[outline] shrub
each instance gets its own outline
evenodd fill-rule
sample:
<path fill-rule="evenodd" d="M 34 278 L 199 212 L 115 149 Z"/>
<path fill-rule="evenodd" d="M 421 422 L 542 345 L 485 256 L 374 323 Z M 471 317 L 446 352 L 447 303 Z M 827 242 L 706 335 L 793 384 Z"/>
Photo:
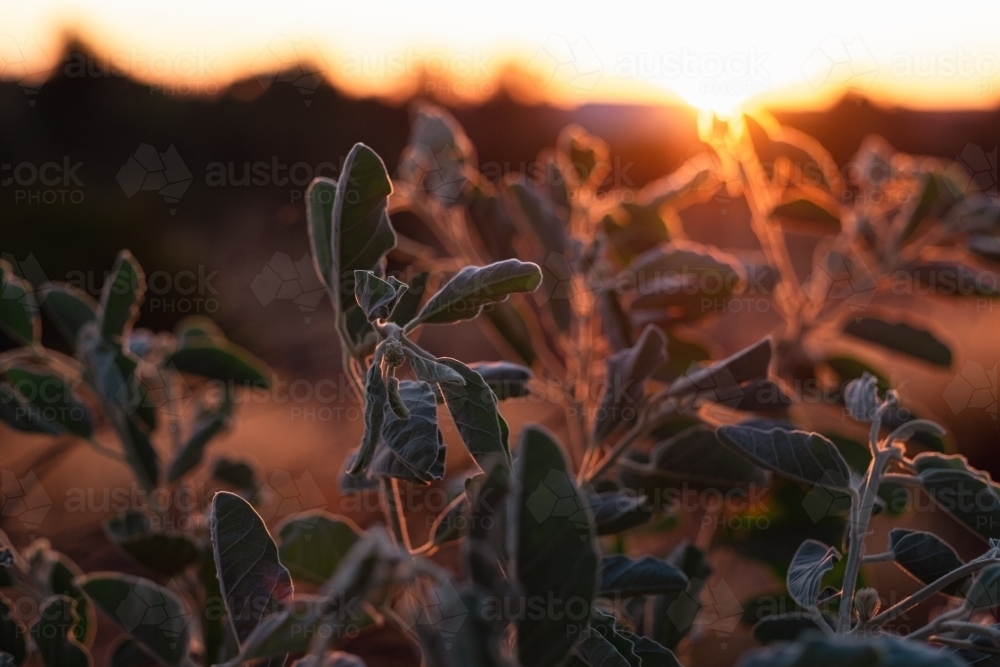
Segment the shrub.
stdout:
<path fill-rule="evenodd" d="M 877 296 L 920 286 L 955 297 L 993 298 L 996 275 L 978 268 L 968 251 L 995 261 L 999 220 L 996 201 L 964 191 L 955 167 L 896 153 L 878 139 L 867 140 L 844 178 L 829 155 L 807 137 L 750 116 L 707 124 L 702 152 L 640 191 L 606 187 L 609 149 L 579 128 L 569 128 L 536 160 L 536 171 L 492 181 L 480 173 L 472 144 L 447 111 L 427 105 L 416 108 L 411 138 L 393 182 L 379 156 L 360 143 L 350 151 L 338 180 L 318 178 L 307 191 L 307 222 L 316 273 L 331 298 L 345 374 L 364 406 L 364 434 L 341 479 L 345 491 L 378 490 L 387 526 L 362 532 L 346 518 L 315 512 L 292 517 L 280 526 L 276 543 L 255 510 L 256 476 L 247 462 L 217 461 L 212 474 L 239 493 L 219 492 L 188 531 L 165 531 L 140 512 L 110 522 L 108 537 L 139 564 L 183 584 L 178 591 L 122 573 L 82 574 L 43 542 L 4 552 L 4 583 L 36 598 L 42 611 L 30 630 L 6 614 L 0 648 L 15 665 L 36 651 L 46 665 L 88 664 L 95 605 L 126 631 L 113 664 L 143 659 L 165 664 L 357 665 L 359 659 L 339 651 L 348 635 L 390 623 L 407 631 L 432 666 L 669 665 L 698 617 L 713 539 L 730 545 L 780 571 L 797 612 L 767 615 L 752 630 L 764 647 L 745 654 L 740 664 L 988 665 L 1000 651 L 996 627 L 983 615 L 996 606 L 1000 569 L 999 486 L 953 454 L 941 426 L 917 416 L 883 373 L 832 345 L 839 335 L 936 366 L 952 365 L 950 344 L 909 312 L 886 313 L 870 306 Z M 32 287 L 3 265 L 0 325 L 24 347 L 0 354 L 4 422 L 22 431 L 79 437 L 110 457 L 124 457 L 145 489 L 182 485 L 201 467 L 207 445 L 231 421 L 237 392 L 266 386 L 270 372 L 206 320 L 184 320 L 172 334 L 133 328 L 144 288 L 141 268 L 126 251 L 111 272 L 99 305 L 64 284 Z M 775 521 L 766 531 L 727 528 L 732 507 L 698 507 L 721 522 L 695 543 L 681 542 L 671 554 L 628 555 L 623 534 L 662 529 L 676 508 L 662 501 L 695 489 L 706 497 L 767 488 Z M 678 211 L 712 197 L 745 198 L 764 261 L 743 259 L 687 239 Z M 884 554 L 864 550 L 872 514 L 904 512 L 916 488 L 983 540 L 983 552 L 968 563 L 932 532 L 895 529 Z M 445 447 L 438 418 L 447 411 L 474 466 L 421 545 L 412 543 L 404 487 L 445 481 Z M 715 360 L 701 325 L 744 297 L 768 302 L 784 320 L 781 330 L 725 358 Z M 474 319 L 512 361 L 471 363 L 434 355 L 418 343 L 422 329 Z M 525 425 L 514 444 L 499 404 L 535 392 L 563 406 L 567 447 L 545 427 Z M 893 560 L 922 586 L 883 611 L 880 591 L 860 585 L 862 564 Z M 405 210 L 419 217 L 450 256 L 400 240 L 389 217 Z M 949 609 L 906 635 L 894 631 L 893 620 L 938 593 L 949 597 Z M 788 231 L 820 236 L 815 266 L 803 279 L 785 242 Z M 36 301 L 76 351 L 73 359 L 40 346 Z M 165 410 L 179 381 L 198 375 L 193 417 Z M 450 572 L 429 559 L 441 546 L 459 541 L 462 567 Z M 153 437 L 165 414 L 174 456 L 164 472 Z M 817 411 L 842 417 L 843 433 L 814 428 Z M 115 434 L 116 449 L 97 441 L 99 430 Z"/>

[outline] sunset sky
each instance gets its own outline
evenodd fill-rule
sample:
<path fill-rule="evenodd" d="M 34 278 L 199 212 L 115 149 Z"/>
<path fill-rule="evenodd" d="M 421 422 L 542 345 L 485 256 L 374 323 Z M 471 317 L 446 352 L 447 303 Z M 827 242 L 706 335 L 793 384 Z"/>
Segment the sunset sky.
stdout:
<path fill-rule="evenodd" d="M 443 97 L 481 99 L 495 92 L 500 76 L 510 81 L 512 65 L 529 74 L 514 77 L 524 94 L 557 102 L 686 100 L 697 107 L 728 111 L 749 100 L 798 107 L 827 103 L 850 89 L 880 102 L 926 108 L 989 108 L 1000 102 L 1000 3 L 993 1 L 905 2 L 845 1 L 821 4 L 801 2 L 741 3 L 618 2 L 595 5 L 519 0 L 500 2 L 324 2 L 304 0 L 264 3 L 230 0 L 176 0 L 156 3 L 119 0 L 0 0 L 0 64 L 5 79 L 29 83 L 52 72 L 65 37 L 79 37 L 98 53 L 98 68 L 110 60 L 117 71 L 145 80 L 213 92 L 232 79 L 254 75 L 264 83 L 275 68 L 300 60 L 352 94 L 400 97 L 419 91 L 416 75 L 425 70 L 439 80 L 434 91 Z M 299 83 L 315 86 L 315 77 Z"/>

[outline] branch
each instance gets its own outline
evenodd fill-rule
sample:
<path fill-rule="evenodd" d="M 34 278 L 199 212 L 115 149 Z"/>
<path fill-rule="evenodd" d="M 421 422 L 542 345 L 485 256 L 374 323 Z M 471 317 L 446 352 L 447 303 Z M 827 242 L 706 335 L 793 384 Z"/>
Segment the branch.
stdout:
<path fill-rule="evenodd" d="M 989 565 L 1000 563 L 1000 558 L 984 558 L 971 561 L 934 581 L 880 614 L 874 617 L 868 625 L 878 627 L 904 613 L 929 598 L 942 589 L 952 583 Z"/>

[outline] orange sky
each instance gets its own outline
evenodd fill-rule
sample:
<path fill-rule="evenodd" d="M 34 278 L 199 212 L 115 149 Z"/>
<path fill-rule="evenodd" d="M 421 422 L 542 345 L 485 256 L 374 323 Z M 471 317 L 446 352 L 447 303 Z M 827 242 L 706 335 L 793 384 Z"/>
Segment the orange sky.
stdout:
<path fill-rule="evenodd" d="M 685 100 L 699 107 L 728 111 L 751 99 L 777 106 L 809 106 L 829 102 L 848 90 L 866 94 L 879 102 L 924 108 L 988 108 L 1000 105 L 1000 1 L 901 2 L 839 0 L 835 3 L 781 2 L 668 2 L 558 3 L 539 0 L 397 2 L 182 0 L 155 3 L 133 0 L 0 0 L 0 64 L 5 79 L 28 83 L 52 71 L 66 35 L 79 36 L 98 51 L 98 69 L 110 61 L 116 70 L 141 79 L 184 88 L 182 92 L 211 92 L 232 79 L 252 75 L 265 84 L 274 68 L 300 60 L 351 94 L 398 96 L 432 91 L 446 98 L 488 98 L 512 64 L 524 69 L 519 88 L 526 94 L 559 102 Z M 432 90 L 419 90 L 416 75 L 423 71 L 439 76 Z M 315 85 L 317 79 L 305 77 L 299 85 Z"/>

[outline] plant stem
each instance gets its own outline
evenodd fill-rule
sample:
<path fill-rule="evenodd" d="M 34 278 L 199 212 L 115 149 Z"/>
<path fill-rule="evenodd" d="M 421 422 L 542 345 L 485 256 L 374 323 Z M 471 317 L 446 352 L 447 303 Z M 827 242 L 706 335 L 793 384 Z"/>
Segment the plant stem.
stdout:
<path fill-rule="evenodd" d="M 606 457 L 585 476 L 586 482 L 592 482 L 610 468 L 620 456 L 634 444 L 677 414 L 676 403 L 672 402 L 652 417 L 647 417 L 645 411 L 640 412 L 639 421 L 631 430 L 624 435 Z"/>
<path fill-rule="evenodd" d="M 922 588 L 912 595 L 874 617 L 868 625 L 872 627 L 877 627 L 893 619 L 929 598 L 948 585 L 989 565 L 1000 563 L 1000 558 L 985 558 L 972 561 L 943 576 Z"/>
<path fill-rule="evenodd" d="M 866 476 L 859 506 L 852 508 L 849 535 L 849 551 L 838 615 L 837 632 L 843 634 L 850 630 L 850 619 L 856 585 L 864 549 L 864 540 L 868 527 L 883 469 L 891 454 L 889 450 L 877 450 Z"/>

